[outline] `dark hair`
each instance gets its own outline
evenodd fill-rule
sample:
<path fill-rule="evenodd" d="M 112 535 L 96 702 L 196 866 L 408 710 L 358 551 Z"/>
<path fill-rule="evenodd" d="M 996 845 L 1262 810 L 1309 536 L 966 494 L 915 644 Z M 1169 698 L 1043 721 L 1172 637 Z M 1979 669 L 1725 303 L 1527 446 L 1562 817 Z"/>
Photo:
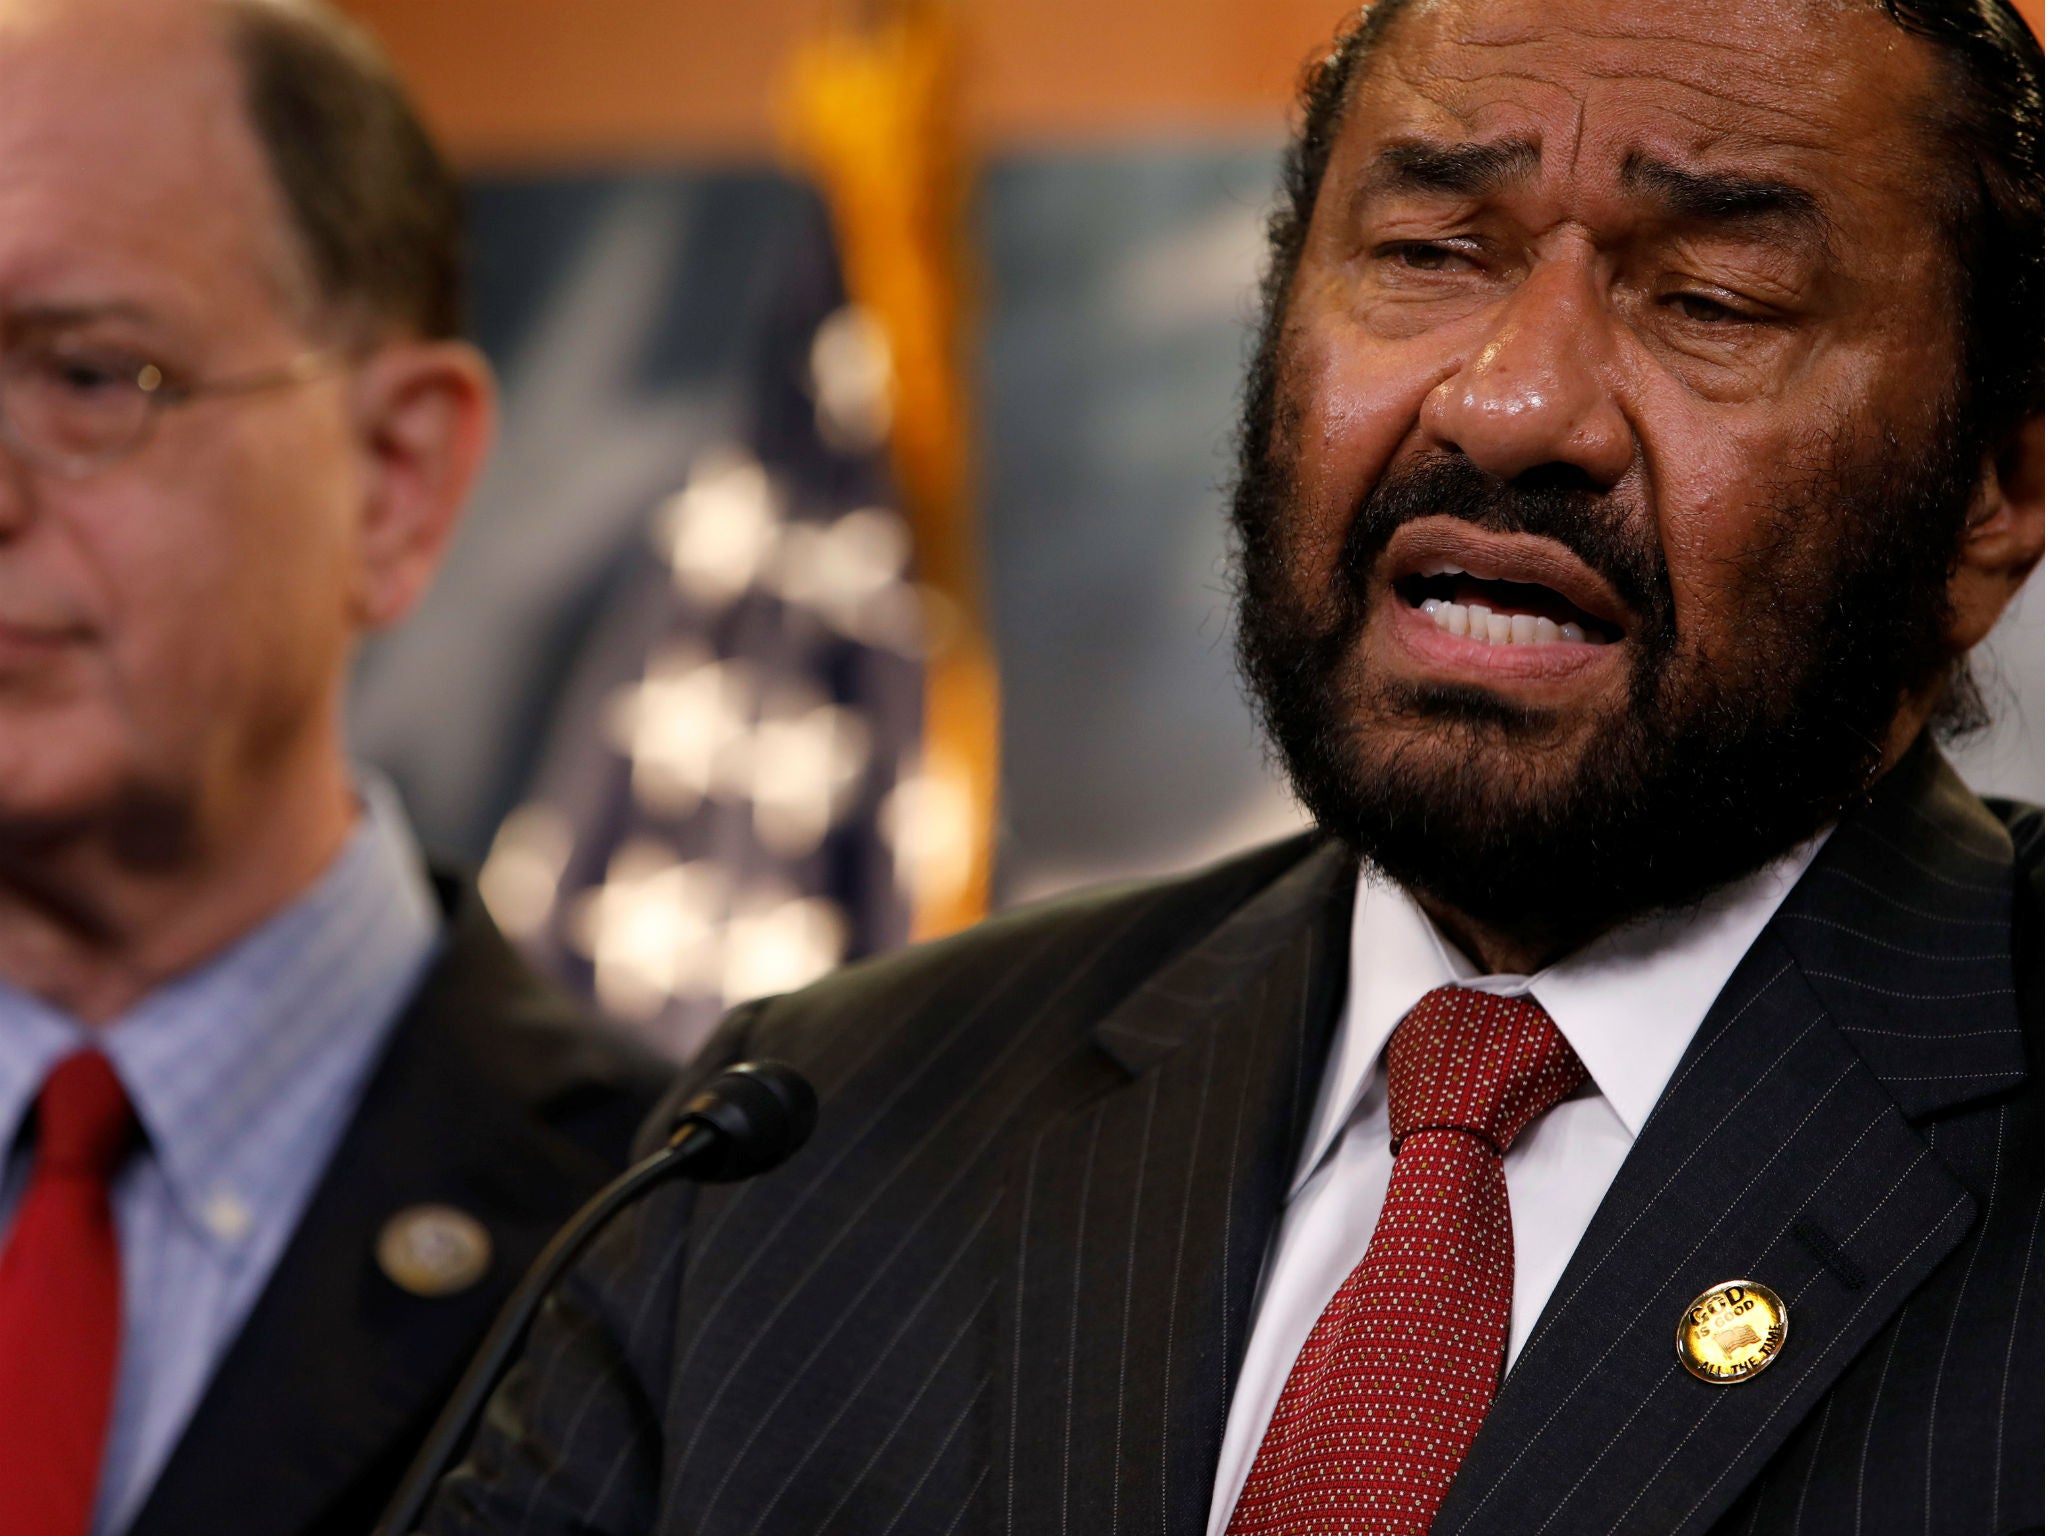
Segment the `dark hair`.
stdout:
<path fill-rule="evenodd" d="M 280 191 L 323 309 L 345 326 L 438 339 L 461 335 L 466 314 L 465 261 L 457 185 L 386 58 L 362 30 L 315 0 L 230 0 L 222 9 L 229 41 L 242 76 L 248 114 Z"/>
<path fill-rule="evenodd" d="M 1268 259 L 1262 282 L 1262 326 L 1258 345 L 1261 361 L 1270 361 L 1277 346 L 1289 294 L 1354 79 L 1393 21 L 1412 0 L 1379 0 L 1370 4 L 1341 31 L 1328 52 L 1306 65 L 1297 92 L 1298 123 L 1282 158 L 1278 197 L 1268 223 Z M 1266 401 L 1265 419 L 1270 422 L 1271 401 Z"/>

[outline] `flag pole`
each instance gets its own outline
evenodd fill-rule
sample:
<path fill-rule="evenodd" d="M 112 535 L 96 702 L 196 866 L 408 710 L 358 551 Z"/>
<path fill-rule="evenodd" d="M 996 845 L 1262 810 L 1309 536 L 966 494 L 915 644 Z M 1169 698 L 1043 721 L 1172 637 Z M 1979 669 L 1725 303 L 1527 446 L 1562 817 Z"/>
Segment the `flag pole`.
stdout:
<path fill-rule="evenodd" d="M 792 62 L 782 116 L 788 145 L 829 206 L 850 294 L 878 323 L 889 348 L 892 380 L 890 459 L 912 534 L 916 576 L 925 594 L 925 689 L 921 768 L 898 801 L 899 866 L 910 874 L 913 938 L 933 937 L 969 924 L 987 911 L 998 807 L 1000 747 L 1000 680 L 987 632 L 972 487 L 972 392 L 967 375 L 968 277 L 964 229 L 972 177 L 957 92 L 960 50 L 956 15 L 947 0 L 880 0 L 864 7 L 861 23 L 834 28 L 801 48 Z"/>

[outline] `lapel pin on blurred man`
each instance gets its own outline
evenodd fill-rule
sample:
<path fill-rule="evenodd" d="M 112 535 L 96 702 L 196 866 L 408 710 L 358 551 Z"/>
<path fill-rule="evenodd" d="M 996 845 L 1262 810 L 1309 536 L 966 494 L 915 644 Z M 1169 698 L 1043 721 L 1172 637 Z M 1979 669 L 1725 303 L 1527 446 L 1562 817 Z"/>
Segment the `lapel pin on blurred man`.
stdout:
<path fill-rule="evenodd" d="M 653 1195 L 599 1244 L 534 1336 L 522 1375 L 428 1520 L 435 1533 L 828 1532 L 1413 1533 L 1990 1532 L 2042 1523 L 2040 814 L 1969 793 L 1929 738 L 1966 711 L 1965 661 L 2042 555 L 2040 46 L 2002 1 L 1379 0 L 1312 75 L 1283 183 L 1235 496 L 1244 668 L 1316 832 L 1187 878 L 1057 901 L 736 1013 L 708 1057 L 781 1056 L 822 1088 L 817 1140 L 755 1184 Z"/>
<path fill-rule="evenodd" d="M 552 1228 L 618 1165 L 658 1078 L 516 963 L 463 880 L 428 874 L 390 790 L 352 775 L 340 724 L 356 640 L 403 617 L 428 582 L 484 455 L 494 412 L 488 369 L 461 337 L 461 246 L 452 183 L 385 65 L 353 29 L 314 5 L 153 0 L 0 2 L 0 1139 L 0 1523 L 13 1536 L 356 1531 L 365 1528 L 506 1289 Z"/>

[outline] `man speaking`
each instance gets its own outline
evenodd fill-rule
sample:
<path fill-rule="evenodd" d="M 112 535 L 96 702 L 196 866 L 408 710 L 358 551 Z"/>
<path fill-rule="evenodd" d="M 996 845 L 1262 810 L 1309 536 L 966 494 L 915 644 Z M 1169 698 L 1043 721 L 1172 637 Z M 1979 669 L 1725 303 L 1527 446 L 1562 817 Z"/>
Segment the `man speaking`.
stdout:
<path fill-rule="evenodd" d="M 2042 554 L 2040 48 L 2001 0 L 1380 0 L 1311 77 L 1278 211 L 1233 512 L 1241 550 L 1241 654 L 1272 739 L 1319 831 L 1185 879 L 1062 900 L 739 1012 L 711 1055 L 784 1057 L 822 1091 L 818 1139 L 781 1172 L 722 1192 L 656 1194 L 619 1223 L 559 1293 L 430 1527 L 455 1532 L 1735 1533 L 2016 1531 L 2041 1524 L 2040 815 L 1971 796 L 1931 739 L 1972 708 L 1965 661 Z"/>

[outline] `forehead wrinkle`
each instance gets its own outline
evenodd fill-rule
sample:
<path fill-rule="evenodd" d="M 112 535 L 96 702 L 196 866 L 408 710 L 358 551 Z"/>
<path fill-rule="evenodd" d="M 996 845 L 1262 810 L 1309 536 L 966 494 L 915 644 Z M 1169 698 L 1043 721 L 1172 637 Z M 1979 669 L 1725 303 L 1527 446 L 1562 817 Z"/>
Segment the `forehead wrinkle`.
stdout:
<path fill-rule="evenodd" d="M 1540 22 L 1511 32 L 1482 35 L 1475 31 L 1439 33 L 1421 52 L 1430 74 L 1471 84 L 1495 78 L 1561 83 L 1562 78 L 1655 82 L 1726 99 L 1752 109 L 1789 116 L 1821 129 L 1827 125 L 1792 108 L 1733 93 L 1749 82 L 1768 82 L 1798 93 L 1839 72 L 1840 52 L 1796 46 L 1781 55 L 1759 54 L 1753 43 L 1662 28 L 1648 30 L 1594 25 L 1573 27 L 1568 38 Z M 1535 52 L 1547 61 L 1533 70 L 1511 70 L 1492 65 L 1460 70 L 1453 61 L 1460 52 Z M 1649 56 L 1640 69 L 1606 57 L 1601 44 Z M 1708 66 L 1701 56 L 1711 56 L 1717 63 Z"/>
<path fill-rule="evenodd" d="M 1742 71 L 1713 70 L 1696 59 L 1667 58 L 1636 71 L 1606 59 L 1555 58 L 1561 39 L 1541 24 L 1513 35 L 1438 35 L 1422 49 L 1390 49 L 1380 79 L 1397 92 L 1407 91 L 1432 114 L 1443 114 L 1433 129 L 1441 134 L 1453 122 L 1474 138 L 1522 133 L 1542 146 L 1538 175 L 1571 174 L 1585 152 L 1642 148 L 1681 165 L 1730 161 L 1733 174 L 1776 179 L 1819 153 L 1831 164 L 1845 144 L 1838 89 L 1846 84 L 1833 60 L 1814 55 L 1815 70 L 1799 73 L 1795 67 L 1813 50 L 1795 45 L 1784 57 L 1758 57 L 1749 44 L 1689 39 L 1672 29 L 1580 32 L 1579 37 L 1707 54 L 1716 62 L 1735 54 L 1747 61 Z M 1632 87 L 1678 130 L 1669 140 L 1650 123 L 1647 142 L 1615 144 L 1601 99 L 1616 87 Z M 1552 98 L 1546 110 L 1526 95 L 1531 87 Z M 1617 104 L 1630 116 L 1643 104 L 1622 96 Z M 1424 136 L 1432 132 L 1425 117 L 1410 119 Z"/>
<path fill-rule="evenodd" d="M 1747 44 L 1730 43 L 1683 33 L 1631 31 L 1606 31 L 1589 28 L 1575 32 L 1574 43 L 1594 42 L 1633 43 L 1682 46 L 1688 48 L 1737 53 L 1752 57 L 1753 51 Z M 1553 34 L 1533 31 L 1511 39 L 1460 38 L 1455 40 L 1460 46 L 1532 46 L 1556 41 Z"/>
<path fill-rule="evenodd" d="M 1694 79 L 1661 71 L 1604 70 L 1590 65 L 1584 69 L 1588 78 L 1605 82 L 1642 83 L 1657 82 L 1746 111 L 1790 120 L 1823 134 L 1829 133 L 1833 126 L 1825 116 L 1800 111 L 1793 107 L 1713 87 Z"/>
<path fill-rule="evenodd" d="M 1685 153 L 1700 156 L 1723 150 L 1737 154 L 1764 154 L 1787 151 L 1825 154 L 1840 147 L 1840 137 L 1823 134 L 1807 137 L 1787 133 L 1767 132 L 1751 127 L 1731 127 L 1724 115 L 1713 115 L 1673 105 L 1662 109 L 1662 115 L 1672 122 L 1697 129 L 1699 133 L 1685 144 Z"/>
<path fill-rule="evenodd" d="M 1470 75 L 1457 75 L 1439 71 L 1428 81 L 1409 79 L 1404 81 L 1408 88 L 1433 108 L 1445 114 L 1466 130 L 1476 132 L 1479 115 L 1500 104 L 1499 100 L 1489 98 L 1460 102 L 1456 88 L 1460 86 L 1487 85 L 1503 82 L 1520 82 L 1549 91 L 1569 102 L 1576 119 L 1582 125 L 1584 116 L 1583 95 L 1568 84 L 1546 74 L 1505 70 L 1486 70 Z M 1531 136 L 1540 147 L 1545 143 L 1543 133 L 1539 129 Z"/>
<path fill-rule="evenodd" d="M 1584 81 L 1608 84 L 1657 84 L 1747 113 L 1761 114 L 1799 124 L 1820 136 L 1813 140 L 1790 140 L 1797 147 L 1822 147 L 1839 141 L 1839 132 L 1826 116 L 1750 95 L 1736 93 L 1737 79 L 1717 87 L 1691 75 L 1660 69 L 1633 70 L 1575 62 L 1573 69 Z M 1486 68 L 1458 71 L 1440 67 L 1432 69 L 1429 85 L 1410 80 L 1410 86 L 1461 121 L 1469 124 L 1474 111 L 1449 98 L 1455 88 L 1481 87 L 1498 82 L 1519 82 L 1549 88 L 1582 102 L 1584 93 L 1550 71 Z M 1659 111 L 1705 125 L 1707 120 L 1685 110 L 1676 101 L 1660 104 Z M 1726 122 L 1712 125 L 1725 130 Z"/>
<path fill-rule="evenodd" d="M 1574 52 L 1586 42 L 1627 44 L 1638 43 L 1740 54 L 1746 58 L 1755 58 L 1752 44 L 1689 33 L 1630 29 L 1604 29 L 1594 24 L 1573 27 L 1570 47 Z M 1556 30 L 1538 24 L 1521 31 L 1498 36 L 1460 35 L 1446 37 L 1441 41 L 1452 46 L 1480 48 L 1514 48 L 1559 43 Z"/>

